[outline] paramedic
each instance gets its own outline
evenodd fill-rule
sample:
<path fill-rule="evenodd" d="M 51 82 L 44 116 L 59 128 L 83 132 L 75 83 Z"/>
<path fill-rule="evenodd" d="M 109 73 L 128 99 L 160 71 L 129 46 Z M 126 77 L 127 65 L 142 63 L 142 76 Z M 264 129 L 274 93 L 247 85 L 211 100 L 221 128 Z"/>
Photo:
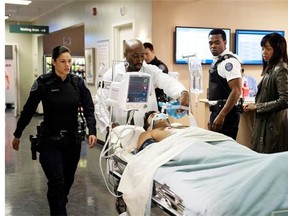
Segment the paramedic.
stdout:
<path fill-rule="evenodd" d="M 152 44 L 148 42 L 144 42 L 146 43 L 143 43 L 145 50 L 145 52 L 144 59 L 147 64 L 151 64 L 156 66 L 162 70 L 162 72 L 168 74 L 168 67 L 160 60 L 156 57 L 154 52 L 154 48 Z M 155 88 L 155 90 L 157 102 L 167 102 L 168 100 L 168 99 L 166 95 L 163 91 L 163 89 Z M 162 108 L 158 105 L 158 109 L 160 112 Z"/>
<path fill-rule="evenodd" d="M 260 153 L 273 153 L 285 151 L 288 151 L 288 126 L 287 122 L 288 114 L 288 68 L 287 45 L 284 37 L 277 33 L 273 33 L 267 35 L 262 38 L 261 42 L 263 62 L 263 70 L 262 75 L 263 77 L 258 86 L 258 91 L 255 99 L 255 103 L 244 105 L 244 112 L 254 112 L 255 114 L 254 129 L 252 135 L 252 149 Z"/>
<path fill-rule="evenodd" d="M 20 138 L 24 129 L 29 123 L 38 106 L 39 102 L 42 101 L 44 112 L 44 119 L 38 132 L 39 140 L 40 163 L 48 181 L 48 187 L 47 196 L 51 215 L 67 215 L 66 206 L 70 189 L 74 181 L 74 177 L 80 156 L 81 146 L 81 137 L 78 130 L 78 111 L 81 104 L 86 121 L 89 133 L 88 142 L 90 148 L 94 147 L 97 141 L 96 134 L 96 122 L 94 114 L 94 107 L 91 95 L 86 83 L 83 79 L 70 73 L 72 59 L 69 49 L 64 46 L 58 46 L 53 49 L 52 60 L 52 72 L 39 76 L 31 88 L 30 94 L 17 123 L 17 127 L 14 133 L 14 138 L 12 142 L 13 149 L 19 150 Z"/>
<path fill-rule="evenodd" d="M 211 113 L 210 116 L 209 129 L 215 131 L 219 132 L 231 137 L 236 140 L 240 118 L 240 110 L 237 104 L 241 94 L 242 81 L 241 68 L 241 63 L 234 54 L 226 49 L 226 33 L 221 29 L 212 29 L 209 34 L 209 44 L 210 50 L 213 56 L 213 62 L 210 69 L 209 74 L 209 101 L 215 101 L 218 103 L 214 105 L 210 105 L 210 109 Z"/>
<path fill-rule="evenodd" d="M 114 71 L 112 74 L 112 67 L 103 75 L 103 81 L 120 81 L 121 77 L 124 73 L 129 72 L 137 71 L 146 73 L 150 74 L 152 78 L 153 86 L 163 89 L 166 94 L 170 97 L 175 99 L 179 99 L 181 105 L 185 106 L 189 106 L 189 93 L 181 83 L 175 79 L 164 73 L 157 67 L 153 65 L 147 64 L 144 62 L 145 51 L 142 42 L 136 39 L 126 40 L 125 46 L 124 55 L 129 65 L 127 65 L 123 62 L 115 65 Z M 95 111 L 97 123 L 102 133 L 108 128 L 110 124 L 109 119 L 108 105 L 106 104 L 106 100 L 108 96 L 108 89 L 98 88 L 96 96 Z M 146 109 L 136 111 L 134 117 L 134 121 L 136 125 L 141 126 L 143 125 L 143 119 L 144 113 L 148 110 L 157 110 L 158 108 L 154 90 L 152 90 L 149 96 L 148 105 Z M 122 110 L 113 108 L 114 112 L 112 116 L 112 121 L 121 124 L 126 124 L 127 113 Z"/>

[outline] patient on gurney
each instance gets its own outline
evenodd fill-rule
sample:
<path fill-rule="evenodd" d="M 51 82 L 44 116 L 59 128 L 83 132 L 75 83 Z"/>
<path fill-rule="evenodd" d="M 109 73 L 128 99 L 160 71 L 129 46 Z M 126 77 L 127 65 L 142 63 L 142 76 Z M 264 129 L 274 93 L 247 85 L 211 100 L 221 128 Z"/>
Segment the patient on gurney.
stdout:
<path fill-rule="evenodd" d="M 183 128 L 188 126 L 176 125 L 172 126 L 169 121 L 168 116 L 167 114 L 156 112 L 158 111 L 149 111 L 145 113 L 144 118 L 144 125 L 143 127 L 146 131 L 140 134 L 139 139 L 138 137 L 137 148 L 138 152 L 142 150 L 149 145 L 153 143 L 158 142 L 173 134 L 177 129 Z"/>

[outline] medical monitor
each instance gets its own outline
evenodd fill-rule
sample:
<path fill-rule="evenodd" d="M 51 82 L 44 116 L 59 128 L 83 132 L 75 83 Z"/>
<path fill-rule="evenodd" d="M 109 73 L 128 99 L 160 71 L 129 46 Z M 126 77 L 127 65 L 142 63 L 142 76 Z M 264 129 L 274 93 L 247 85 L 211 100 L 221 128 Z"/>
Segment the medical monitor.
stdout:
<path fill-rule="evenodd" d="M 191 55 L 196 54 L 198 58 L 202 60 L 202 64 L 211 64 L 213 55 L 211 53 L 209 47 L 209 35 L 210 31 L 215 28 L 193 27 L 175 26 L 175 64 L 187 64 L 187 58 L 183 58 L 183 56 Z M 225 31 L 226 35 L 227 45 L 227 49 L 230 49 L 231 34 L 231 30 L 227 28 L 220 28 Z"/>
<path fill-rule="evenodd" d="M 266 35 L 270 33 L 276 32 L 282 35 L 282 36 L 286 35 L 284 31 L 272 30 L 252 30 L 236 29 L 235 34 L 235 53 L 239 56 L 243 63 L 243 64 L 252 65 L 259 65 L 263 63 L 262 58 L 262 49 L 260 44 L 263 37 Z"/>
<path fill-rule="evenodd" d="M 147 107 L 148 100 L 150 92 L 151 76 L 148 74 L 140 72 L 126 72 L 123 76 L 121 82 L 112 82 L 109 91 L 108 104 L 114 107 L 118 107 L 124 110 L 134 110 L 143 109 Z"/>

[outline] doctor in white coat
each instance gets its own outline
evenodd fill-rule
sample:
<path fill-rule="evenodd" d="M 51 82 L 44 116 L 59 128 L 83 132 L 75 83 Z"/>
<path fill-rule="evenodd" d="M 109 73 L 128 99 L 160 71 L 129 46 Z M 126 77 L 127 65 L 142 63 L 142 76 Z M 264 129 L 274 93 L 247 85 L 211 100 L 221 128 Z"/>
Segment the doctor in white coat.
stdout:
<path fill-rule="evenodd" d="M 105 72 L 103 76 L 103 81 L 120 81 L 124 73 L 129 72 L 133 72 L 137 71 L 147 73 L 151 75 L 154 88 L 152 88 L 148 101 L 148 107 L 142 110 L 136 111 L 134 115 L 134 123 L 139 126 L 143 126 L 143 119 L 145 112 L 152 110 L 158 110 L 156 98 L 155 93 L 155 88 L 157 87 L 164 90 L 165 94 L 174 99 L 178 99 L 182 106 L 189 106 L 189 94 L 185 87 L 181 83 L 175 79 L 164 73 L 157 67 L 153 65 L 146 64 L 144 60 L 145 49 L 141 41 L 136 39 L 126 40 L 124 55 L 128 64 L 125 64 L 124 61 L 115 65 L 112 75 L 112 68 Z M 102 133 L 107 130 L 110 125 L 110 120 L 109 115 L 108 106 L 106 102 L 108 96 L 109 90 L 99 88 L 97 91 L 95 103 L 95 113 L 97 121 L 98 127 Z M 113 108 L 112 121 L 121 124 L 126 124 L 127 118 L 127 110 L 126 112 L 117 108 Z"/>

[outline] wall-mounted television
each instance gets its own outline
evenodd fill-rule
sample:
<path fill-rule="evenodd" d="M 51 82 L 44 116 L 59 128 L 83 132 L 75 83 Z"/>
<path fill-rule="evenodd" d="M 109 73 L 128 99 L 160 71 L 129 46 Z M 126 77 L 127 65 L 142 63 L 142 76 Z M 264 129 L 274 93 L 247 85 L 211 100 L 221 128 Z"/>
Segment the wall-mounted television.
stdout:
<path fill-rule="evenodd" d="M 239 56 L 243 63 L 243 64 L 252 65 L 258 65 L 263 63 L 262 60 L 262 49 L 260 43 L 263 37 L 267 34 L 271 33 L 276 32 L 282 35 L 282 36 L 286 35 L 284 31 L 274 30 L 252 30 L 236 29 L 235 34 L 235 53 Z"/>
<path fill-rule="evenodd" d="M 175 29 L 175 64 L 187 64 L 187 58 L 183 58 L 183 56 L 192 55 L 196 53 L 197 57 L 201 59 L 203 64 L 211 64 L 213 56 L 210 51 L 209 46 L 209 35 L 210 31 L 214 28 L 198 27 L 176 26 Z M 231 34 L 231 30 L 227 28 L 221 28 L 226 32 L 227 48 L 228 49 L 230 48 Z"/>

